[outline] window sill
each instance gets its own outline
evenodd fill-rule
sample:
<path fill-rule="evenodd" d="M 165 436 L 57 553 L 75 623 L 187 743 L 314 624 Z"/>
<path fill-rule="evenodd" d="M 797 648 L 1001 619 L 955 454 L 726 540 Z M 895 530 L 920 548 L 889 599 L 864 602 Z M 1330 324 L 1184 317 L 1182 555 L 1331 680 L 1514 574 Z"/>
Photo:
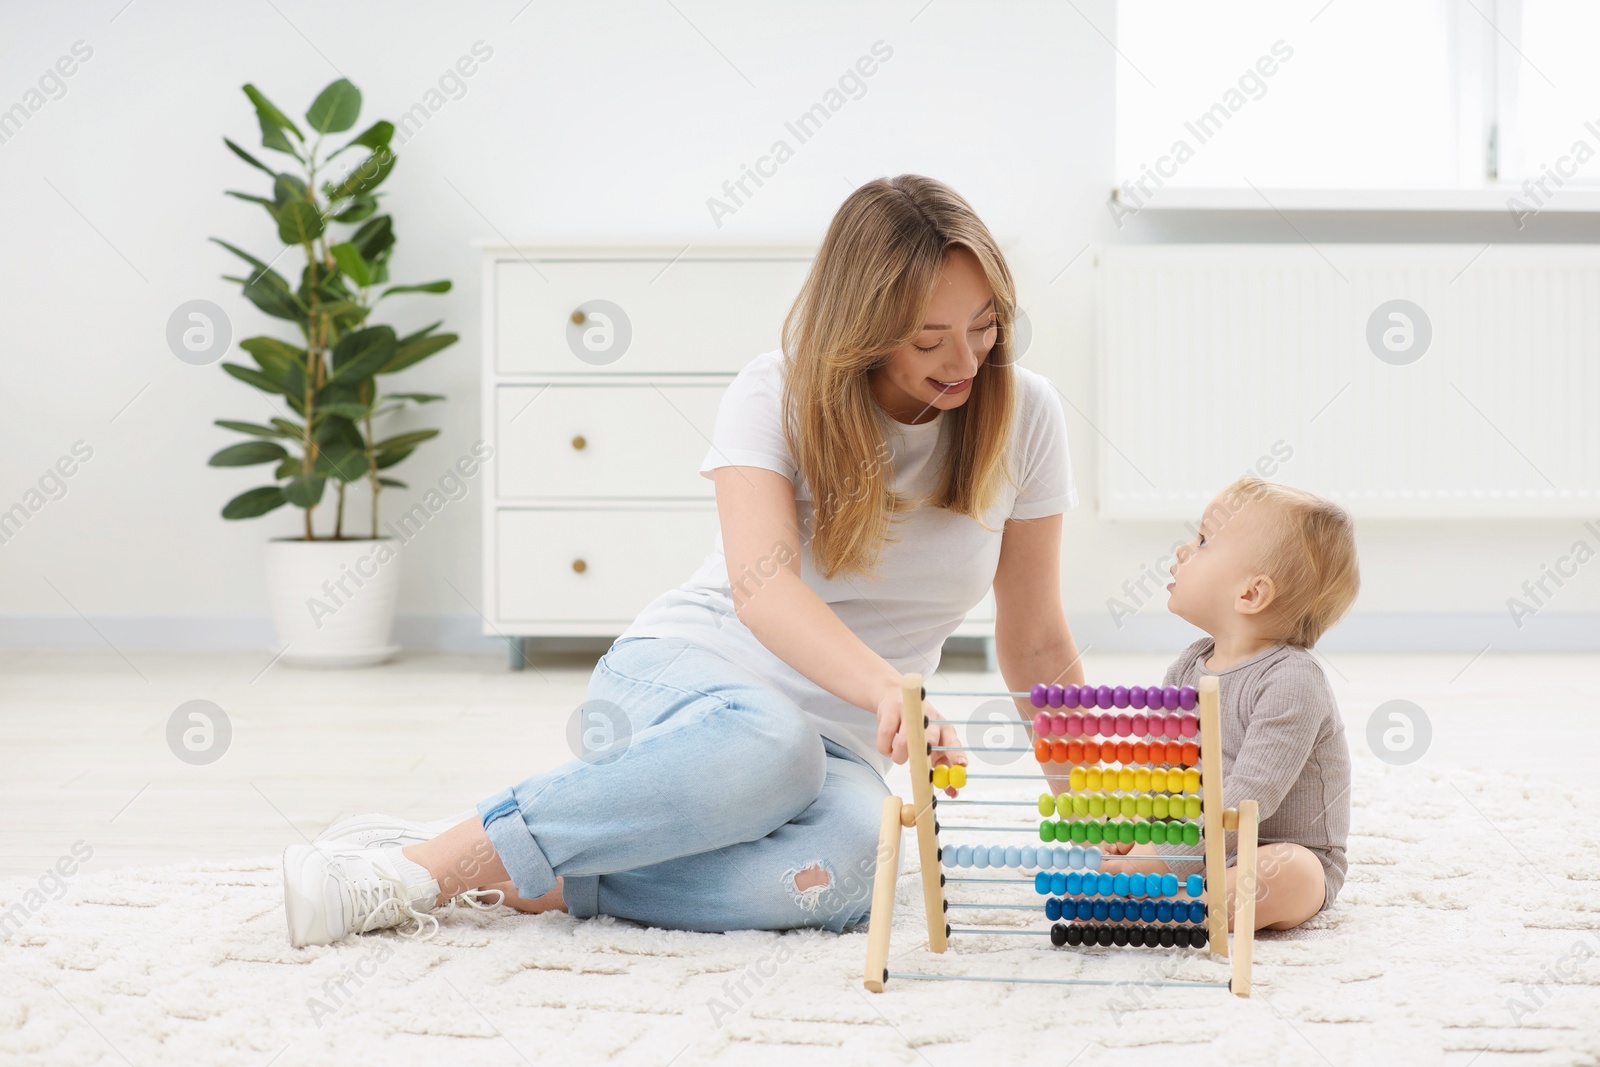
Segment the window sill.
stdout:
<path fill-rule="evenodd" d="M 1261 211 L 1464 212 L 1497 213 L 1528 211 L 1567 213 L 1600 213 L 1600 186 L 1555 188 L 1552 195 L 1530 194 L 1513 185 L 1492 188 L 1386 189 L 1250 188 L 1160 188 L 1150 197 L 1135 198 L 1114 187 L 1110 197 L 1131 211 Z"/>

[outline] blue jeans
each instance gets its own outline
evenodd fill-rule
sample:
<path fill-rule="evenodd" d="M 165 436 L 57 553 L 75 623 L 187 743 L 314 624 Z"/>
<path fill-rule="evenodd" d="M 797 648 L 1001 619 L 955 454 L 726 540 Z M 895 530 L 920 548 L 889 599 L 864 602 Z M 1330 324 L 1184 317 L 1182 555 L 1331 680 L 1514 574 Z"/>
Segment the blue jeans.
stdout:
<path fill-rule="evenodd" d="M 579 919 L 605 914 L 662 927 L 699 931 L 812 927 L 842 932 L 869 918 L 883 800 L 890 792 L 879 772 L 844 747 L 822 736 L 801 709 L 735 664 L 686 640 L 630 636 L 611 645 L 591 676 L 580 718 L 568 735 L 578 757 L 483 800 L 476 806 L 486 832 L 522 898 L 537 898 L 554 888 L 559 875 L 568 912 Z M 800 889 L 795 882 L 818 880 L 814 867 L 826 875 L 825 883 Z"/>

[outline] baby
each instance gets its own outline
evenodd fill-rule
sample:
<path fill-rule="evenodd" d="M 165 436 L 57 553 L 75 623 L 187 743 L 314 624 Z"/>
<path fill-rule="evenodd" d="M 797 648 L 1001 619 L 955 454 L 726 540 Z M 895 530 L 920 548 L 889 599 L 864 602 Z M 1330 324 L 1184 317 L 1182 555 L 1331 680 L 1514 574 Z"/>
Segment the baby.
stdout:
<path fill-rule="evenodd" d="M 1309 649 L 1349 608 L 1360 586 L 1353 524 L 1343 508 L 1303 490 L 1247 477 L 1229 486 L 1207 506 L 1196 537 L 1177 549 L 1168 609 L 1206 632 L 1168 668 L 1163 685 L 1194 686 L 1202 674 L 1219 677 L 1224 808 L 1234 808 L 1245 798 L 1258 801 L 1260 815 L 1256 917 L 1257 928 L 1292 929 L 1333 903 L 1345 877 L 1351 758 L 1331 688 Z M 1105 847 L 1126 857 L 1103 862 L 1104 871 L 1165 872 L 1168 864 L 1156 856 L 1203 855 L 1203 845 L 1114 845 Z M 1232 916 L 1235 834 L 1228 833 L 1228 915 Z M 1183 875 L 1200 869 L 1198 862 L 1173 862 L 1171 869 Z M 1213 773 L 1212 756 L 1202 754 L 1203 773 Z"/>

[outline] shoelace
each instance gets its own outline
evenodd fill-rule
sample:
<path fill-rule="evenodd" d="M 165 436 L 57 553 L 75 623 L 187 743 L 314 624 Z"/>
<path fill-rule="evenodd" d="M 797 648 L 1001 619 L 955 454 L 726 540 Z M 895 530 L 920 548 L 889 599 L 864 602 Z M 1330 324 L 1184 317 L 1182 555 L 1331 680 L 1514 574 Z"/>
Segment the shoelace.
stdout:
<path fill-rule="evenodd" d="M 336 866 L 341 891 L 352 914 L 361 918 L 361 924 L 354 932 L 362 933 L 398 924 L 401 935 L 413 939 L 429 940 L 439 929 L 438 919 L 431 914 L 417 911 L 408 899 L 405 885 L 397 878 L 380 869 L 375 869 L 376 877 L 351 878 Z M 416 923 L 416 931 L 408 933 L 404 925 L 407 916 Z"/>
<path fill-rule="evenodd" d="M 447 915 L 452 913 L 459 905 L 464 904 L 475 910 L 484 911 L 492 910 L 504 903 L 505 895 L 503 891 L 496 889 L 476 889 L 466 891 L 450 899 L 445 906 Z M 492 902 L 483 899 L 492 894 L 495 898 Z"/>

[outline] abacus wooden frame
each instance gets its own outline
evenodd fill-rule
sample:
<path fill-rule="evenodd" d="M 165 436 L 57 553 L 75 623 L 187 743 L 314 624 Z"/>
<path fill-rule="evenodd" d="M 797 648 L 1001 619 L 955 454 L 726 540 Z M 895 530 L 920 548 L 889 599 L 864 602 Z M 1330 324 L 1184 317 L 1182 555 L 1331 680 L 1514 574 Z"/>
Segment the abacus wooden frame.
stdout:
<path fill-rule="evenodd" d="M 938 954 L 946 950 L 950 933 L 943 890 L 930 750 L 927 738 L 922 674 L 909 673 L 902 675 L 902 712 L 905 723 L 913 797 L 909 804 L 893 794 L 883 800 L 863 984 L 870 992 L 883 992 L 888 979 L 887 965 L 902 829 L 913 828 L 917 839 L 929 949 Z M 1226 832 L 1237 832 L 1236 887 L 1232 903 L 1234 919 L 1230 989 L 1238 997 L 1250 996 L 1257 871 L 1258 804 L 1253 800 L 1242 801 L 1237 809 L 1222 809 L 1222 775 L 1203 770 L 1201 781 L 1205 880 L 1209 905 L 1213 887 L 1226 887 Z M 1218 678 L 1204 675 L 1197 686 L 1201 754 L 1221 754 Z M 1230 955 L 1225 892 L 1222 906 L 1207 906 L 1208 952 L 1227 959 Z"/>

